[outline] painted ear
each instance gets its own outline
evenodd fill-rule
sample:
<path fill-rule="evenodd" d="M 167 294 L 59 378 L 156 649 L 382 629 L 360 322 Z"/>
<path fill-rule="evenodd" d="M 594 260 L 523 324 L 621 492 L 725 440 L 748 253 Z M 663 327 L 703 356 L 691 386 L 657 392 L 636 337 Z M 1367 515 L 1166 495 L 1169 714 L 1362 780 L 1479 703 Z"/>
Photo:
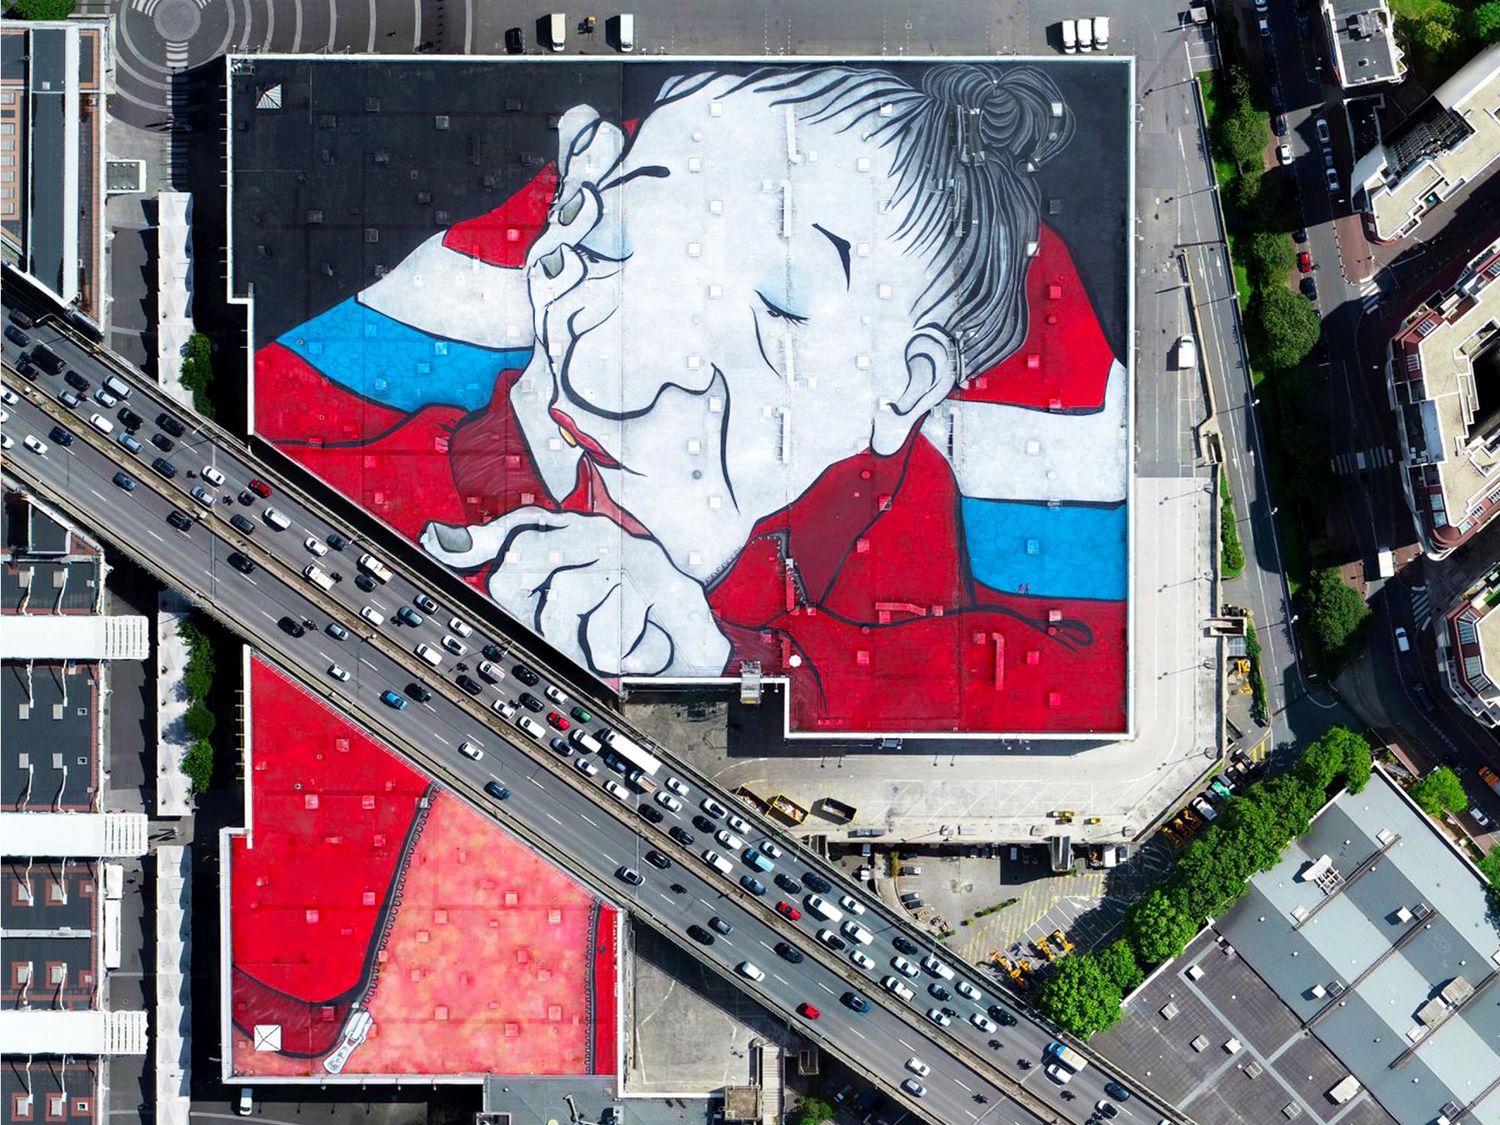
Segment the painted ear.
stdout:
<path fill-rule="evenodd" d="M 872 424 L 871 449 L 878 455 L 887 456 L 896 453 L 906 441 L 912 430 L 932 408 L 945 399 L 957 383 L 956 353 L 947 334 L 933 327 L 922 327 L 910 338 L 904 351 L 905 384 L 899 395 L 879 405 Z"/>

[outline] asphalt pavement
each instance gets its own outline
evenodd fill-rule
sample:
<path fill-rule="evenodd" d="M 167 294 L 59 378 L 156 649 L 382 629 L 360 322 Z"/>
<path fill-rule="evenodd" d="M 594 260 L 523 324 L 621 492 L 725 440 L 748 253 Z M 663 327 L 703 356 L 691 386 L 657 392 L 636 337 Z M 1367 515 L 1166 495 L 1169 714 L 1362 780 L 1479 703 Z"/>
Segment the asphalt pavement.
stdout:
<path fill-rule="evenodd" d="M 73 414 L 71 445 L 50 436 L 57 417 L 70 414 L 58 400 L 63 380 L 38 372 L 30 384 L 7 371 L 7 385 L 22 396 L 10 406 L 11 466 L 52 491 L 67 508 L 229 621 L 258 646 L 501 823 L 791 1019 L 799 1029 L 890 1087 L 912 1076 L 907 1061 L 918 1056 L 931 1070 L 916 1108 L 947 1120 L 1042 1120 L 1082 1116 L 1102 1096 L 1103 1070 L 1090 1067 L 1066 1091 L 1041 1077 L 1041 1051 L 1052 1033 L 1022 1015 L 1018 1025 L 998 1029 L 981 1025 L 988 1008 L 1010 1010 L 976 973 L 977 1001 L 955 993 L 936 1001 L 926 988 L 939 980 L 918 969 L 916 998 L 904 1004 L 882 993 L 878 979 L 889 974 L 901 923 L 873 902 L 857 919 L 870 938 L 864 948 L 867 967 L 820 945 L 814 933 L 824 927 L 800 894 L 755 896 L 729 880 L 750 873 L 737 841 L 711 845 L 731 861 L 732 875 L 722 879 L 698 857 L 710 840 L 691 823 L 703 794 L 694 783 L 680 811 L 621 788 L 620 805 L 598 783 L 617 778 L 606 768 L 589 778 L 557 756 L 521 746 L 476 719 L 469 698 L 435 674 L 424 677 L 434 697 L 399 710 L 379 703 L 380 692 L 405 689 L 416 664 L 407 645 L 444 643 L 448 614 L 429 614 L 416 629 L 396 622 L 395 609 L 414 600 L 419 588 L 399 574 L 367 595 L 354 583 L 355 536 L 336 528 L 225 440 L 192 425 L 169 454 L 180 472 L 169 481 L 151 470 L 147 458 L 160 454 L 149 440 L 138 457 L 118 444 L 119 414 L 90 401 L 77 410 L 114 418 L 114 433 L 106 438 Z M 278 532 L 263 514 L 268 502 L 202 505 L 187 493 L 204 484 L 203 467 L 226 476 L 221 489 L 231 496 L 256 475 L 273 482 L 270 503 L 293 519 L 294 527 Z M 109 367 L 51 327 L 31 329 L 97 388 Z M 140 438 L 162 437 L 154 421 L 164 403 L 148 403 L 145 383 L 137 379 L 130 406 L 145 418 Z M 705 946 L 683 937 L 687 927 L 716 915 L 730 922 L 734 931 Z M 313 563 L 349 574 L 324 598 L 298 573 Z M 511 670 L 497 687 L 481 687 L 481 702 L 514 701 L 522 687 Z M 788 866 L 801 880 L 808 865 L 827 870 L 781 837 Z M 322 543 L 338 529 L 352 542 L 344 551 L 315 556 L 304 541 Z M 656 829 L 623 810 L 655 806 L 667 822 Z M 804 912 L 799 921 L 779 917 L 769 903 L 784 897 Z M 659 872 L 643 858 L 652 846 L 673 858 L 670 870 Z M 952 1009 L 952 1027 L 944 1031 L 928 1023 L 928 1010 Z M 691 848 L 668 841 L 662 830 L 673 825 L 695 836 Z M 245 575 L 228 562 L 236 549 L 261 564 Z M 843 997 L 855 988 L 877 1002 L 858 1013 Z M 482 791 L 489 780 L 508 786 L 512 798 L 498 803 Z M 249 536 L 233 530 L 226 520 L 241 513 L 257 525 Z M 331 617 L 351 628 L 350 639 L 339 642 L 325 630 Z M 185 532 L 165 522 L 173 508 L 195 517 Z M 621 866 L 641 872 L 643 883 L 633 888 L 615 876 Z M 484 748 L 479 761 L 461 756 L 456 748 L 467 739 Z M 1027 1083 L 1024 1105 L 1001 1088 L 1007 1080 Z M 378 627 L 355 615 L 366 606 L 376 606 L 386 619 Z M 787 939 L 803 957 L 795 964 L 774 947 Z M 753 844 L 768 835 L 764 823 L 740 836 Z M 819 1019 L 790 1014 L 807 1002 L 821 1010 Z M 475 650 L 488 639 L 478 630 L 460 643 Z M 113 481 L 121 470 L 137 482 L 129 492 Z M 5 342 L 7 369 L 17 364 L 19 348 Z M 753 983 L 741 967 L 747 961 L 765 972 Z M 45 453 L 26 447 L 28 433 L 46 445 Z M 350 673 L 346 683 L 328 674 L 334 664 Z M 749 822 L 755 814 L 721 798 Z M 718 812 L 710 828 L 727 831 Z"/>

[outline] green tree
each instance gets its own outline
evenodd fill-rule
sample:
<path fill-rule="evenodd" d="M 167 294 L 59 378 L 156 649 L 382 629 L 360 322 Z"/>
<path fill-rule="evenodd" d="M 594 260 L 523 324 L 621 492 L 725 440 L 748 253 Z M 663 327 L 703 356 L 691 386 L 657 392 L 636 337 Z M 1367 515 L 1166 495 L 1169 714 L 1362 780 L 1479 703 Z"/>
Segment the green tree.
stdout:
<path fill-rule="evenodd" d="M 1493 891 L 1500 892 L 1500 845 L 1493 845 L 1487 854 L 1477 861 L 1477 866 L 1488 881 Z"/>
<path fill-rule="evenodd" d="M 1312 629 L 1325 655 L 1333 665 L 1340 665 L 1351 655 L 1353 645 L 1371 612 L 1356 590 L 1344 583 L 1338 568 L 1325 568 L 1313 572 L 1307 588 Z"/>
<path fill-rule="evenodd" d="M 1368 782 L 1373 770 L 1373 756 L 1371 748 L 1366 739 L 1344 726 L 1335 726 L 1326 732 L 1319 741 L 1339 761 L 1339 781 L 1353 793 L 1359 793 Z"/>
<path fill-rule="evenodd" d="M 1045 1015 L 1073 1034 L 1086 1038 L 1113 1025 L 1120 1017 L 1121 993 L 1116 984 L 1107 976 L 1094 956 L 1088 952 L 1065 957 L 1043 981 L 1037 990 L 1036 1003 Z"/>
<path fill-rule="evenodd" d="M 1222 845 L 1237 851 L 1250 871 L 1266 871 L 1275 865 L 1289 838 L 1281 829 L 1276 817 L 1257 802 L 1241 795 L 1229 800 L 1219 820 Z"/>
<path fill-rule="evenodd" d="M 1310 826 L 1311 817 L 1321 802 L 1321 793 L 1315 798 L 1311 789 L 1293 776 L 1282 775 L 1254 783 L 1247 793 L 1247 798 L 1257 803 L 1273 820 L 1281 837 L 1288 841 L 1305 833 Z"/>
<path fill-rule="evenodd" d="M 820 1125 L 834 1117 L 834 1108 L 830 1103 L 817 1096 L 808 1096 L 800 1098 L 794 1111 L 789 1117 L 790 1125 Z"/>
<path fill-rule="evenodd" d="M 206 417 L 213 418 L 214 410 L 209 391 L 214 377 L 211 342 L 204 334 L 195 332 L 190 337 L 185 350 L 180 376 L 183 387 L 192 393 L 195 409 Z"/>
<path fill-rule="evenodd" d="M 1220 476 L 1221 508 L 1220 519 L 1221 565 L 1223 577 L 1227 579 L 1237 578 L 1245 566 L 1245 558 L 1227 475 L 1222 470 Z"/>
<path fill-rule="evenodd" d="M 1467 33 L 1470 38 L 1484 45 L 1500 42 L 1500 0 L 1487 0 L 1469 13 L 1467 24 Z"/>
<path fill-rule="evenodd" d="M 1158 886 L 1130 907 L 1124 916 L 1124 933 L 1139 963 L 1151 967 L 1180 955 L 1197 930 L 1197 924 L 1166 891 Z"/>
<path fill-rule="evenodd" d="M 1296 265 L 1296 254 L 1292 241 L 1286 234 L 1268 230 L 1258 232 L 1251 237 L 1248 268 L 1257 284 L 1267 286 L 1283 282 Z"/>
<path fill-rule="evenodd" d="M 1144 974 L 1128 941 L 1121 937 L 1093 954 L 1105 976 L 1118 988 L 1122 996 L 1127 995 L 1144 981 Z"/>
<path fill-rule="evenodd" d="M 17 19 L 36 21 L 49 21 L 66 19 L 75 8 L 74 0 L 16 0 L 9 10 L 9 14 Z"/>
<path fill-rule="evenodd" d="M 181 762 L 184 773 L 188 776 L 192 792 L 197 795 L 205 792 L 211 784 L 214 765 L 214 755 L 211 743 L 206 740 L 194 741 L 185 753 Z"/>
<path fill-rule="evenodd" d="M 1255 330 L 1252 338 L 1262 365 L 1271 368 L 1293 367 L 1309 354 L 1318 341 L 1321 329 L 1318 313 L 1310 301 L 1280 285 L 1271 285 L 1259 291 L 1252 306 L 1252 318 Z"/>
<path fill-rule="evenodd" d="M 1461 813 L 1469 807 L 1469 801 L 1458 776 L 1450 767 L 1442 766 L 1431 771 L 1411 787 L 1410 794 L 1414 801 L 1431 816 L 1439 819 L 1446 813 Z"/>
<path fill-rule="evenodd" d="M 1170 888 L 1184 911 L 1194 918 L 1217 915 L 1245 891 L 1247 877 L 1255 871 L 1247 857 L 1238 853 L 1227 842 L 1226 835 L 1216 823 L 1201 832 L 1184 850 L 1180 857 Z"/>
<path fill-rule="evenodd" d="M 1401 0 L 1394 6 L 1397 17 L 1397 28 L 1404 38 L 1418 50 L 1432 58 L 1441 56 L 1459 43 L 1460 11 L 1450 0 Z"/>
<path fill-rule="evenodd" d="M 194 701 L 184 715 L 184 724 L 190 738 L 197 740 L 207 739 L 211 736 L 216 725 L 216 718 L 212 711 L 201 702 Z"/>
<path fill-rule="evenodd" d="M 184 672 L 184 684 L 190 699 L 197 701 L 205 701 L 212 689 L 215 670 L 214 666 L 212 641 L 200 627 L 190 620 L 183 620 L 179 626 L 179 636 L 188 647 L 188 660 Z"/>

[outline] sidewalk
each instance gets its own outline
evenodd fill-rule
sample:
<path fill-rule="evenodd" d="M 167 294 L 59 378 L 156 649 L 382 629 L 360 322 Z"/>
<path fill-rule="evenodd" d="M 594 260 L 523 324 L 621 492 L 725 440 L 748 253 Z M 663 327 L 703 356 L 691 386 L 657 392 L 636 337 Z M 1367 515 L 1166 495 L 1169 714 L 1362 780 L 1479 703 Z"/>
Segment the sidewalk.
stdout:
<path fill-rule="evenodd" d="M 179 626 L 188 617 L 189 607 L 175 592 L 165 591 L 160 596 L 157 618 L 157 648 L 159 655 L 157 683 L 157 817 L 189 817 L 194 810 L 190 782 L 180 765 L 189 745 L 183 719 L 189 704 L 183 677 L 188 657 L 187 647 L 179 634 Z"/>

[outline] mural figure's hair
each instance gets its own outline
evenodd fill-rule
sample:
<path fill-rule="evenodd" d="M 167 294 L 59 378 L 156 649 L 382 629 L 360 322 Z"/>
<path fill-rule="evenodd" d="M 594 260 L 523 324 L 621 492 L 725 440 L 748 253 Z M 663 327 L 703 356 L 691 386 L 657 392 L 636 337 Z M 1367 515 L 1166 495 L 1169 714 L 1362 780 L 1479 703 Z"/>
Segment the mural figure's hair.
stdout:
<path fill-rule="evenodd" d="M 772 96 L 774 105 L 791 105 L 801 121 L 837 123 L 840 133 L 858 129 L 862 139 L 879 148 L 894 147 L 892 206 L 907 208 L 896 235 L 928 262 L 931 280 L 911 310 L 920 324 L 934 317 L 962 349 L 965 378 L 989 369 L 1023 344 L 1028 327 L 1025 288 L 1028 244 L 1039 238 L 1041 196 L 1031 173 L 1070 142 L 1075 122 L 1054 82 L 1036 67 L 953 63 L 926 67 L 920 90 L 886 70 L 843 66 L 767 67 L 739 77 L 710 71 L 668 80 L 656 102 L 666 104 L 728 79 L 722 98 L 747 90 Z"/>

